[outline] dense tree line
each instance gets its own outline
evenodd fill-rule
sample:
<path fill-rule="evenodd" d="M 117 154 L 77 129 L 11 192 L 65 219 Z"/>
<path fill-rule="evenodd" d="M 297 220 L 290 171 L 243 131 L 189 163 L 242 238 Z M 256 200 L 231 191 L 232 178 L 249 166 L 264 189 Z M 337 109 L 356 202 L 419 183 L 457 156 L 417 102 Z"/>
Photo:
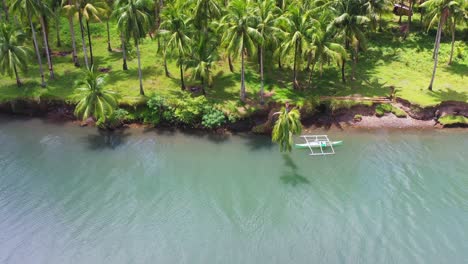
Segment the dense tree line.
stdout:
<path fill-rule="evenodd" d="M 18 72 L 26 70 L 28 64 L 37 63 L 42 86 L 46 86 L 44 70 L 47 66 L 49 79 L 55 79 L 49 28 L 55 22 L 56 36 L 56 46 L 61 46 L 60 29 L 60 16 L 67 17 L 71 36 L 72 62 L 77 68 L 83 66 L 89 69 L 94 65 L 93 44 L 93 33 L 88 24 L 95 22 L 106 23 L 108 51 L 112 50 L 110 39 L 109 21 L 114 20 L 120 35 L 122 55 L 122 69 L 127 70 L 127 52 L 129 44 L 136 48 L 141 96 L 144 92 L 140 48 L 141 40 L 148 37 L 157 39 L 158 47 L 154 51 L 163 56 L 165 75 L 172 76 L 167 67 L 167 58 L 177 58 L 182 91 L 186 88 L 183 71 L 190 68 L 194 78 L 200 82 L 203 93 L 212 84 L 214 63 L 226 57 L 231 71 L 235 71 L 232 60 L 240 60 L 240 100 L 246 99 L 245 73 L 245 60 L 257 59 L 261 83 L 261 102 L 263 102 L 265 58 L 272 58 L 282 68 L 284 58 L 292 58 L 292 89 L 303 89 L 311 85 L 312 75 L 321 73 L 324 64 L 334 64 L 340 69 L 342 82 L 355 78 L 355 67 L 359 60 L 359 54 L 367 49 L 367 32 L 381 29 L 381 15 L 394 7 L 390 0 L 179 0 L 2 0 L 0 36 L 0 69 L 2 73 L 16 77 L 17 85 L 22 85 Z M 456 26 L 468 20 L 468 0 L 429 0 L 420 5 L 421 14 L 428 28 L 438 25 L 434 48 L 434 68 L 429 87 L 431 91 L 436 71 L 441 37 L 444 28 L 449 28 L 452 36 L 452 47 L 449 62 L 452 63 Z M 397 0 L 396 3 L 407 4 L 409 17 L 405 35 L 409 31 L 414 4 L 421 4 L 415 0 L 403 1 Z M 307 83 L 300 83 L 299 72 L 307 72 L 309 77 Z M 351 73 L 345 73 L 347 63 L 351 64 Z M 31 53 L 35 53 L 35 61 L 28 61 Z M 79 33 L 73 30 L 77 22 L 79 26 Z M 77 55 L 80 42 L 82 58 Z M 39 42 L 39 33 L 43 43 Z"/>

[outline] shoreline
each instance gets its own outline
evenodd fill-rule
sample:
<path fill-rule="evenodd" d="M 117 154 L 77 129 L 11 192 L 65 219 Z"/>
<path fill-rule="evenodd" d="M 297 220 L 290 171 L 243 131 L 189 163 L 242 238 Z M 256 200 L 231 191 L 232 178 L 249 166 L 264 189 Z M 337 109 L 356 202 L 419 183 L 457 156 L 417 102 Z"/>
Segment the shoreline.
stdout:
<path fill-rule="evenodd" d="M 322 101 L 315 109 L 312 114 L 302 111 L 302 122 L 304 131 L 323 130 L 347 130 L 351 129 L 368 130 L 388 129 L 395 130 L 426 130 L 459 128 L 464 129 L 468 128 L 468 124 L 460 124 L 442 125 L 436 120 L 441 116 L 455 114 L 468 117 L 468 103 L 448 101 L 433 107 L 420 108 L 401 99 L 397 98 L 392 105 L 396 105 L 405 112 L 406 117 L 398 117 L 392 113 L 384 113 L 381 117 L 376 116 L 376 107 L 378 103 L 364 105 L 354 100 L 355 105 L 340 108 L 330 111 Z M 78 126 L 94 126 L 93 122 L 84 122 L 76 119 L 73 114 L 74 106 L 62 101 L 45 101 L 39 102 L 31 100 L 17 100 L 0 103 L 0 114 L 11 117 L 20 116 L 42 118 L 55 123 L 65 123 L 69 122 Z M 155 128 L 188 129 L 220 134 L 226 133 L 249 132 L 256 134 L 271 134 L 271 113 L 278 108 L 278 104 L 269 104 L 262 109 L 247 117 L 225 125 L 216 129 L 209 129 L 198 127 L 191 128 L 173 124 L 161 124 Z M 152 126 L 139 121 L 124 122 L 118 128 L 152 128 Z M 358 115 L 360 120 L 355 120 Z"/>

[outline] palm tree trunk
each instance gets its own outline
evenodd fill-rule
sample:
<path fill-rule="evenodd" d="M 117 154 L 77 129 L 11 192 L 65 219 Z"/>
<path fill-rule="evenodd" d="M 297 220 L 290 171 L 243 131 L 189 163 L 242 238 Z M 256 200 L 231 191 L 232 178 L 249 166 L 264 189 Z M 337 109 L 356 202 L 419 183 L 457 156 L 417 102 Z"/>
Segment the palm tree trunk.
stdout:
<path fill-rule="evenodd" d="M 240 97 L 241 101 L 245 102 L 246 97 L 245 84 L 245 73 L 244 56 L 244 48 L 242 44 L 241 51 L 241 86 Z"/>
<path fill-rule="evenodd" d="M 228 61 L 229 67 L 231 72 L 234 72 L 234 68 L 232 62 L 231 57 L 228 53 Z"/>
<path fill-rule="evenodd" d="M 278 68 L 281 69 L 282 69 L 281 56 L 279 53 L 278 58 Z"/>
<path fill-rule="evenodd" d="M 82 16 L 80 12 L 79 15 L 79 21 L 81 34 L 82 44 L 84 59 L 86 68 L 89 69 L 91 69 L 90 68 L 88 61 L 87 52 L 86 46 L 87 47 L 85 40 L 84 31 L 84 27 L 82 21 Z"/>
<path fill-rule="evenodd" d="M 3 0 L 2 3 L 5 16 L 5 20 L 8 21 L 9 21 L 9 12 L 8 7 L 6 3 L 6 0 Z"/>
<path fill-rule="evenodd" d="M 355 76 L 356 67 L 358 59 L 359 45 L 359 41 L 357 41 L 355 49 L 353 58 L 352 73 L 352 80 L 355 80 L 356 79 Z"/>
<path fill-rule="evenodd" d="M 127 58 L 125 46 L 125 41 L 123 35 L 120 36 L 121 40 L 122 51 L 123 59 L 123 70 L 128 70 L 127 62 Z"/>
<path fill-rule="evenodd" d="M 434 64 L 433 71 L 429 87 L 427 88 L 432 92 L 433 84 L 435 77 L 437 67 L 439 50 L 440 44 L 441 33 L 440 32 L 442 29 L 442 24 L 443 24 L 442 20 L 443 15 L 442 15 L 439 21 L 438 30 L 436 41 L 435 54 L 434 60 Z"/>
<path fill-rule="evenodd" d="M 110 52 L 112 52 L 112 50 L 110 38 L 110 33 L 109 22 L 107 19 L 106 23 L 107 35 L 107 43 L 108 45 L 107 50 Z"/>
<path fill-rule="evenodd" d="M 412 14 L 414 2 L 414 0 L 410 0 L 409 12 L 407 26 L 407 30 L 405 36 L 406 39 L 406 36 L 410 34 L 410 28 L 412 20 Z"/>
<path fill-rule="evenodd" d="M 167 64 L 167 55 L 165 49 L 163 52 L 163 57 L 164 63 L 163 61 L 165 73 L 166 77 L 170 78 L 171 76 L 171 75 L 168 69 Z"/>
<path fill-rule="evenodd" d="M 451 32 L 452 34 L 452 38 L 451 49 L 450 56 L 449 60 L 448 65 L 451 65 L 452 63 L 454 48 L 455 40 L 456 24 L 457 20 L 456 22 L 454 19 Z"/>
<path fill-rule="evenodd" d="M 315 63 L 311 63 L 311 69 L 309 75 L 309 87 L 312 88 L 312 77 L 315 65 Z"/>
<path fill-rule="evenodd" d="M 17 85 L 19 88 L 22 84 L 18 74 L 17 69 L 15 64 L 13 64 L 13 67 L 14 71 L 17 84 Z"/>
<path fill-rule="evenodd" d="M 345 83 L 346 83 L 345 72 L 345 65 L 346 61 L 343 57 L 342 61 L 341 70 L 342 82 Z"/>
<path fill-rule="evenodd" d="M 261 81 L 260 98 L 260 103 L 262 106 L 265 102 L 264 101 L 264 73 L 263 56 L 263 48 L 261 45 L 259 50 L 260 58 L 260 73 Z"/>
<path fill-rule="evenodd" d="M 299 87 L 297 79 L 297 56 L 298 46 L 298 42 L 296 39 L 295 45 L 294 56 L 293 73 L 293 89 L 295 89 Z"/>
<path fill-rule="evenodd" d="M 206 89 L 206 84 L 204 79 L 205 78 L 201 77 L 202 90 L 202 94 L 206 97 L 206 91 L 205 87 Z"/>
<path fill-rule="evenodd" d="M 260 65 L 261 57 L 260 59 L 261 55 L 260 52 L 261 46 L 259 43 L 257 46 L 258 53 L 257 54 L 257 61 L 259 68 L 259 72 L 260 70 Z"/>
<path fill-rule="evenodd" d="M 181 90 L 185 90 L 186 89 L 184 79 L 183 66 L 182 59 L 182 55 L 179 50 L 179 66 L 180 70 L 181 86 Z"/>
<path fill-rule="evenodd" d="M 439 29 L 441 22 L 441 17 L 439 20 L 438 29 L 436 35 L 434 46 L 433 53 L 433 57 L 431 58 L 435 59 L 437 46 L 437 42 L 442 32 L 441 31 L 443 30 L 439 30 Z"/>
<path fill-rule="evenodd" d="M 61 47 L 60 30 L 60 18 L 57 14 L 55 17 L 56 39 L 57 41 L 56 45 L 57 47 Z"/>
<path fill-rule="evenodd" d="M 89 22 L 87 19 L 86 22 L 87 32 L 89 45 L 90 53 L 90 59 L 91 65 L 94 65 L 94 60 L 93 55 L 92 44 L 90 31 L 89 26 Z"/>
<path fill-rule="evenodd" d="M 28 14 L 28 18 L 32 32 L 33 41 L 36 54 L 39 66 L 40 73 L 41 77 L 41 85 L 42 87 L 46 87 L 45 79 L 44 78 L 44 74 L 43 70 L 41 57 L 37 41 L 36 31 L 35 31 L 31 16 L 31 14 Z"/>
<path fill-rule="evenodd" d="M 78 61 L 76 46 L 76 41 L 74 29 L 73 16 L 69 16 L 69 25 L 70 33 L 72 41 L 72 59 L 75 66 L 76 67 L 80 67 L 80 65 Z M 69 0 L 67 4 L 71 4 L 71 0 Z"/>
<path fill-rule="evenodd" d="M 379 14 L 379 26 L 378 31 L 381 32 L 382 32 L 382 11 L 380 11 Z"/>
<path fill-rule="evenodd" d="M 44 18 L 45 17 L 41 16 L 39 18 L 42 29 L 43 35 L 44 44 L 46 52 L 46 54 L 49 70 L 49 77 L 50 79 L 54 79 L 55 78 L 54 75 L 53 66 L 50 53 L 48 42 L 48 38 L 46 32 L 44 20 Z"/>
<path fill-rule="evenodd" d="M 137 54 L 138 66 L 138 70 L 140 86 L 140 95 L 144 95 L 144 92 L 142 78 L 142 73 L 141 66 L 140 53 L 139 44 L 137 40 L 135 40 L 136 50 Z"/>

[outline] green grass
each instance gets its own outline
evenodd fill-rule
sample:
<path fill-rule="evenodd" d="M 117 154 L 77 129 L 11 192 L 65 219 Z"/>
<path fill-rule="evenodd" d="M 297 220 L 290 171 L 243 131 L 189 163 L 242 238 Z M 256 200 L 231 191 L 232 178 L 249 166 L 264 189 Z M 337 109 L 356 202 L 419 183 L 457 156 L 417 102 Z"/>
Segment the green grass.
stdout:
<path fill-rule="evenodd" d="M 456 115 L 447 115 L 438 119 L 438 122 L 443 125 L 445 126 L 447 125 L 464 124 L 468 124 L 468 118 L 464 116 Z"/>
<path fill-rule="evenodd" d="M 397 29 L 396 17 L 391 16 L 383 33 L 369 33 L 368 49 L 362 52 L 356 71 L 356 80 L 342 83 L 339 69 L 334 65 L 325 66 L 321 75 L 317 66 L 312 79 L 312 85 L 308 85 L 308 74 L 305 70 L 299 73 L 300 80 L 305 90 L 298 91 L 291 89 L 292 69 L 292 57 L 283 58 L 283 69 L 278 69 L 276 61 L 272 61 L 271 54 L 266 54 L 265 71 L 266 90 L 273 95 L 267 100 L 282 102 L 287 100 L 302 104 L 315 100 L 319 96 L 340 96 L 359 95 L 371 97 L 389 96 L 393 85 L 396 90 L 396 95 L 422 107 L 432 106 L 448 100 L 468 102 L 468 54 L 462 59 L 457 58 L 452 66 L 446 66 L 450 47 L 449 36 L 444 34 L 441 48 L 440 61 L 433 92 L 427 90 L 431 75 L 433 62 L 431 58 L 435 31 L 416 33 L 403 42 Z M 74 90 L 74 82 L 82 77 L 81 70 L 74 67 L 71 61 L 71 56 L 53 56 L 56 80 L 49 80 L 47 88 L 40 88 L 38 69 L 33 60 L 27 74 L 20 74 L 25 86 L 18 88 L 14 79 L 4 76 L 0 80 L 0 102 L 17 99 L 45 100 L 49 99 L 70 100 Z M 137 60 L 133 57 L 128 60 L 129 71 L 122 71 L 121 53 L 116 50 L 120 44 L 116 29 L 112 28 L 112 46 L 116 51 L 109 53 L 106 48 L 105 24 L 91 24 L 96 67 L 110 69 L 107 86 L 119 92 L 122 96 L 121 103 L 131 105 L 142 103 L 146 98 L 139 96 L 138 87 Z M 246 83 L 249 101 L 247 106 L 239 103 L 240 77 L 240 67 L 238 57 L 235 62 L 235 72 L 231 73 L 227 64 L 227 58 L 222 55 L 222 59 L 213 70 L 214 80 L 213 87 L 207 89 L 207 97 L 212 102 L 220 104 L 230 112 L 243 107 L 247 113 L 256 109 L 260 84 L 256 56 L 252 56 L 247 63 L 246 76 Z M 172 59 L 168 66 L 173 78 L 167 78 L 164 73 L 161 55 L 157 53 L 157 41 L 146 38 L 141 46 L 144 83 L 146 95 L 158 94 L 167 97 L 179 97 L 181 94 L 178 68 Z M 54 34 L 55 30 L 51 29 L 50 44 L 53 51 L 71 51 L 69 34 L 66 20 L 62 19 L 61 35 L 64 47 L 56 48 Z M 191 73 L 189 69 L 185 75 L 188 86 L 198 85 L 198 81 L 190 79 Z M 81 51 L 78 26 L 75 30 L 78 42 L 80 63 L 84 64 Z M 457 39 L 466 33 L 466 29 L 459 29 Z M 468 48 L 464 41 L 459 40 L 456 45 L 465 45 L 465 52 Z M 348 77 L 352 71 L 348 62 L 346 70 Z M 418 18 L 411 29 L 418 30 Z"/>
<path fill-rule="evenodd" d="M 375 110 L 376 114 L 378 117 L 382 117 L 385 113 L 392 113 L 396 116 L 400 118 L 402 118 L 407 117 L 407 116 L 406 112 L 401 109 L 390 104 L 378 104 Z"/>

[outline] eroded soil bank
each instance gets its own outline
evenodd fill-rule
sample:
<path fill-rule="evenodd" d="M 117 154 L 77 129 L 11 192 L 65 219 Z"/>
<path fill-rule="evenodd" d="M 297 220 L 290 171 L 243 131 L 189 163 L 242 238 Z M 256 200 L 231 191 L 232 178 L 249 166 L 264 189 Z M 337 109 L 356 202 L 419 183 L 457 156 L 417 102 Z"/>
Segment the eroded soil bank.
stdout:
<path fill-rule="evenodd" d="M 397 98 L 391 105 L 402 110 L 406 113 L 407 117 L 398 117 L 391 113 L 386 113 L 380 117 L 376 116 L 376 108 L 378 104 L 357 104 L 350 107 L 345 107 L 332 110 L 327 104 L 322 103 L 312 111 L 306 111 L 301 108 L 302 122 L 306 130 L 321 128 L 327 129 L 334 128 L 342 129 L 354 127 L 355 128 L 390 128 L 394 129 L 415 128 L 420 129 L 452 127 L 467 127 L 466 123 L 443 125 L 438 122 L 438 118 L 449 115 L 468 117 L 468 103 L 448 101 L 432 107 L 422 108 L 412 104 L 402 99 Z M 74 105 L 61 101 L 48 101 L 17 100 L 13 101 L 0 103 L 0 113 L 15 115 L 34 116 L 43 117 L 56 122 L 77 121 L 73 114 Z M 273 113 L 279 110 L 282 105 L 274 104 L 269 104 L 254 113 L 250 116 L 232 123 L 226 124 L 222 130 L 236 132 L 252 132 L 262 134 L 266 134 L 270 133 L 273 122 Z M 128 126 L 142 126 L 140 122 L 137 121 L 126 124 Z"/>

